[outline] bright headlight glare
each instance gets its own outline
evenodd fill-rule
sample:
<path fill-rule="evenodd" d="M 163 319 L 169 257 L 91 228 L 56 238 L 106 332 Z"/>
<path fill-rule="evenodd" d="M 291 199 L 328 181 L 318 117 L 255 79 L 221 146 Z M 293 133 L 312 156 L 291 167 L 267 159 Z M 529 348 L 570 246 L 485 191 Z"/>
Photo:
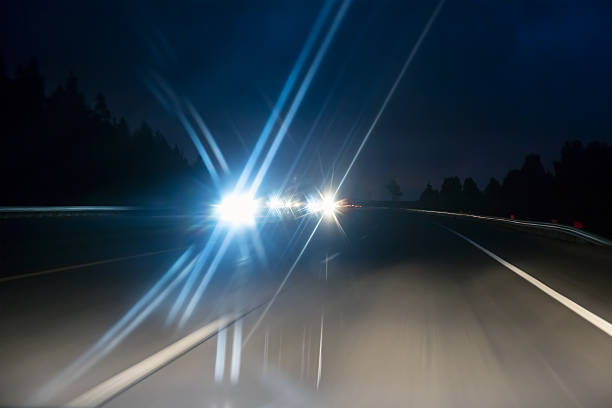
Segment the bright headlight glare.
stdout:
<path fill-rule="evenodd" d="M 327 217 L 333 217 L 338 207 L 338 203 L 331 194 L 325 194 L 321 198 L 310 200 L 307 205 L 308 212 L 313 213 L 321 213 Z"/>
<path fill-rule="evenodd" d="M 317 213 L 322 210 L 320 209 L 322 208 L 320 200 L 313 200 L 309 202 L 308 201 L 307 208 L 309 213 Z"/>
<path fill-rule="evenodd" d="M 333 216 L 337 208 L 337 204 L 333 196 L 329 195 L 324 195 L 321 201 L 321 210 L 324 214 L 325 215 L 329 217 Z"/>
<path fill-rule="evenodd" d="M 280 198 L 276 197 L 272 197 L 268 200 L 267 205 L 267 207 L 271 209 L 279 209 L 283 207 L 283 202 Z"/>
<path fill-rule="evenodd" d="M 221 221 L 229 223 L 233 225 L 247 225 L 251 226 L 255 224 L 255 217 L 259 208 L 259 202 L 246 194 L 234 194 L 225 196 L 217 208 L 218 216 Z"/>

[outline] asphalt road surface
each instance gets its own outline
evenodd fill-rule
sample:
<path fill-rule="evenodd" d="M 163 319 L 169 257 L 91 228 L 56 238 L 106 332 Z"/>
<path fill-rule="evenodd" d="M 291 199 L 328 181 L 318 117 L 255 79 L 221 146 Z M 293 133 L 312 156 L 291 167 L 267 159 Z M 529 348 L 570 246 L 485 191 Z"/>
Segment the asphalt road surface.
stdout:
<path fill-rule="evenodd" d="M 116 375 L 128 374 L 154 354 L 171 352 L 188 334 L 236 313 L 249 313 L 206 337 L 137 380 L 125 384 L 101 398 L 107 407 L 312 407 L 316 406 L 379 407 L 612 407 L 612 338 L 604 329 L 612 319 L 612 250 L 606 248 L 557 240 L 485 223 L 409 213 L 398 210 L 352 209 L 339 217 L 344 233 L 334 223 L 322 222 L 278 296 L 273 297 L 316 223 L 285 220 L 264 225 L 257 240 L 248 231 L 236 235 L 191 313 L 185 313 L 194 290 L 176 307 L 188 279 L 163 279 L 190 246 L 177 272 L 197 254 L 213 233 L 210 227 L 191 218 L 122 216 L 3 219 L 0 290 L 0 368 L 0 406 L 60 406 L 76 401 Z M 546 286 L 547 292 L 500 262 L 499 258 Z M 582 314 L 560 302 L 555 293 L 583 308 Z M 160 289 L 147 298 L 161 278 Z M 604 322 L 598 328 L 594 315 Z"/>

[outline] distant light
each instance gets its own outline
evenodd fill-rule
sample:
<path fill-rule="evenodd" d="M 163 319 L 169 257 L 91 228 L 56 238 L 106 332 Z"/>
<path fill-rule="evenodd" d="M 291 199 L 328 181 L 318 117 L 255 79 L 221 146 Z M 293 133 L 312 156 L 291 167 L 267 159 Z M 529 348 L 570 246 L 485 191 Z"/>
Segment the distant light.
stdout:
<path fill-rule="evenodd" d="M 325 216 L 329 217 L 333 217 L 338 207 L 338 203 L 337 203 L 334 198 L 331 194 L 327 194 L 322 197 L 321 204 L 321 210 Z"/>
<path fill-rule="evenodd" d="M 255 217 L 259 208 L 259 202 L 251 197 L 247 194 L 232 194 L 225 197 L 217 207 L 218 216 L 221 221 L 237 226 L 253 226 L 255 223 Z"/>
<path fill-rule="evenodd" d="M 309 213 L 316 213 L 320 212 L 322 207 L 322 203 L 321 200 L 315 199 L 316 200 L 309 201 L 307 204 L 307 208 Z"/>
<path fill-rule="evenodd" d="M 333 218 L 338 208 L 339 204 L 335 199 L 332 194 L 327 193 L 321 196 L 321 198 L 310 200 L 307 204 L 307 209 L 309 213 L 323 213 L 321 214 L 328 218 Z"/>
<path fill-rule="evenodd" d="M 268 208 L 277 210 L 283 207 L 284 203 L 283 202 L 279 197 L 275 196 L 273 197 L 272 197 L 268 200 L 267 205 Z"/>

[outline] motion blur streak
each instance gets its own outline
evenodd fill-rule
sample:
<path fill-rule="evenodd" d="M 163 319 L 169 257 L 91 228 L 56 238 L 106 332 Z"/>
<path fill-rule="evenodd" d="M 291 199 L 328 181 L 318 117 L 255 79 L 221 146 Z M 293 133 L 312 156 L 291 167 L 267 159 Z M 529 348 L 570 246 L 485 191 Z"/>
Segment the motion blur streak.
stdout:
<path fill-rule="evenodd" d="M 241 191 L 245 185 L 258 158 L 279 116 L 305 62 L 312 49 L 325 21 L 330 13 L 333 4 L 333 0 L 327 0 L 324 4 L 322 9 L 293 68 L 283 88 L 255 146 L 236 185 L 236 191 Z"/>
<path fill-rule="evenodd" d="M 445 229 L 463 239 L 489 256 L 527 281 L 583 318 L 610 336 L 612 336 L 612 324 L 569 299 L 553 289 L 544 284 L 519 268 L 501 258 L 485 248 L 463 235 L 456 231 L 447 227 L 441 226 Z"/>
<path fill-rule="evenodd" d="M 299 107 L 320 65 L 323 58 L 327 52 L 332 41 L 351 3 L 351 0 L 344 0 L 333 21 L 331 26 L 318 51 L 297 92 L 286 116 L 254 180 L 250 190 L 252 195 L 256 193 L 271 163 L 274 158 Z"/>
<path fill-rule="evenodd" d="M 179 327 L 183 326 L 189 318 L 207 287 L 215 272 L 218 265 L 222 259 L 234 235 L 232 231 L 229 231 L 226 235 L 221 245 L 212 261 L 200 283 L 187 306 L 179 322 Z"/>
<path fill-rule="evenodd" d="M 225 159 L 214 138 L 212 134 L 208 128 L 205 124 L 201 116 L 194 107 L 189 100 L 185 102 L 189 111 L 193 117 L 196 123 L 204 135 L 211 148 L 221 167 L 226 173 L 229 173 L 229 168 Z"/>
<path fill-rule="evenodd" d="M 144 314 L 137 315 L 148 303 L 155 302 L 155 299 L 160 297 L 159 292 L 177 272 L 191 255 L 194 247 L 191 247 L 186 250 L 152 288 L 111 328 L 89 349 L 75 360 L 72 364 L 67 367 L 46 385 L 42 387 L 38 393 L 34 398 L 33 404 L 38 405 L 46 401 L 51 398 L 86 371 L 109 352 L 118 343 L 117 339 L 125 337 L 133 328 L 133 324 L 126 327 L 131 320 L 137 320 Z M 184 271 L 189 269 L 191 266 L 187 266 Z"/>
<path fill-rule="evenodd" d="M 337 194 L 370 136 L 386 107 L 393 95 L 397 87 L 415 56 L 421 44 L 425 38 L 444 4 L 445 0 L 440 0 L 414 46 L 406 60 L 400 72 L 385 99 L 374 120 L 370 126 L 347 169 L 336 189 L 334 196 Z"/>
<path fill-rule="evenodd" d="M 299 262 L 304 253 L 322 221 L 324 217 L 320 217 L 317 223 L 295 260 L 289 269 L 286 275 L 281 283 L 272 297 L 268 302 L 264 310 L 258 319 L 249 332 L 245 339 L 243 343 L 243 347 L 247 344 L 249 340 L 260 324 L 275 301 L 279 294 L 282 290 L 288 279 Z"/>

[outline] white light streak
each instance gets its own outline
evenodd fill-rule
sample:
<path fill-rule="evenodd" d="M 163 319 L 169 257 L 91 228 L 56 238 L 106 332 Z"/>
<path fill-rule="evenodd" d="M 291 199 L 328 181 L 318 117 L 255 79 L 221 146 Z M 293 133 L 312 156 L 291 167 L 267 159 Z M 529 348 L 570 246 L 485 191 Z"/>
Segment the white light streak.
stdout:
<path fill-rule="evenodd" d="M 236 190 L 241 190 L 245 185 L 261 153 L 284 106 L 286 101 L 290 94 L 307 59 L 332 8 L 334 1 L 327 0 L 324 4 L 306 41 L 278 98 L 270 116 L 267 121 L 247 162 L 241 174 L 236 186 Z"/>
<path fill-rule="evenodd" d="M 212 134 L 204 122 L 201 116 L 193 106 L 190 101 L 186 100 L 185 103 L 187 107 L 201 131 L 204 135 L 222 169 L 223 169 L 225 173 L 229 173 L 229 168 L 225 159 L 214 138 Z"/>
<path fill-rule="evenodd" d="M 90 348 L 49 382 L 39 389 L 27 405 L 41 405 L 53 397 L 86 372 L 109 353 L 145 319 L 163 300 L 186 275 L 191 269 L 195 262 L 195 258 L 179 272 L 191 254 L 193 247 L 189 247 L 155 285 L 107 332 Z"/>
<path fill-rule="evenodd" d="M 251 193 L 254 194 L 258 189 L 285 136 L 288 129 L 320 65 L 323 58 L 327 52 L 332 41 L 351 3 L 351 0 L 344 0 L 334 19 L 330 28 L 327 33 L 304 78 L 294 98 L 286 116 L 272 143 L 268 152 L 251 186 Z"/>
<path fill-rule="evenodd" d="M 246 337 L 244 342 L 243 347 L 247 344 L 251 337 L 262 321 L 273 304 L 297 265 L 317 230 L 323 218 L 321 217 L 318 221 L 306 242 L 293 263 L 289 269 L 286 275 L 281 283 L 277 289 L 275 293 L 267 304 L 266 307 Z"/>
<path fill-rule="evenodd" d="M 179 322 L 179 327 L 182 327 L 191 316 L 196 306 L 207 287 L 224 255 L 234 235 L 230 230 L 226 235 L 221 245 L 206 272 L 200 283 L 187 306 Z"/>
<path fill-rule="evenodd" d="M 365 145 L 392 97 L 397 87 L 415 56 L 421 44 L 425 38 L 438 15 L 446 0 L 440 0 L 414 46 L 411 52 L 407 58 L 403 66 L 385 99 L 374 120 L 368 130 L 340 182 L 337 187 L 335 195 L 337 194 L 349 173 L 362 150 Z"/>

